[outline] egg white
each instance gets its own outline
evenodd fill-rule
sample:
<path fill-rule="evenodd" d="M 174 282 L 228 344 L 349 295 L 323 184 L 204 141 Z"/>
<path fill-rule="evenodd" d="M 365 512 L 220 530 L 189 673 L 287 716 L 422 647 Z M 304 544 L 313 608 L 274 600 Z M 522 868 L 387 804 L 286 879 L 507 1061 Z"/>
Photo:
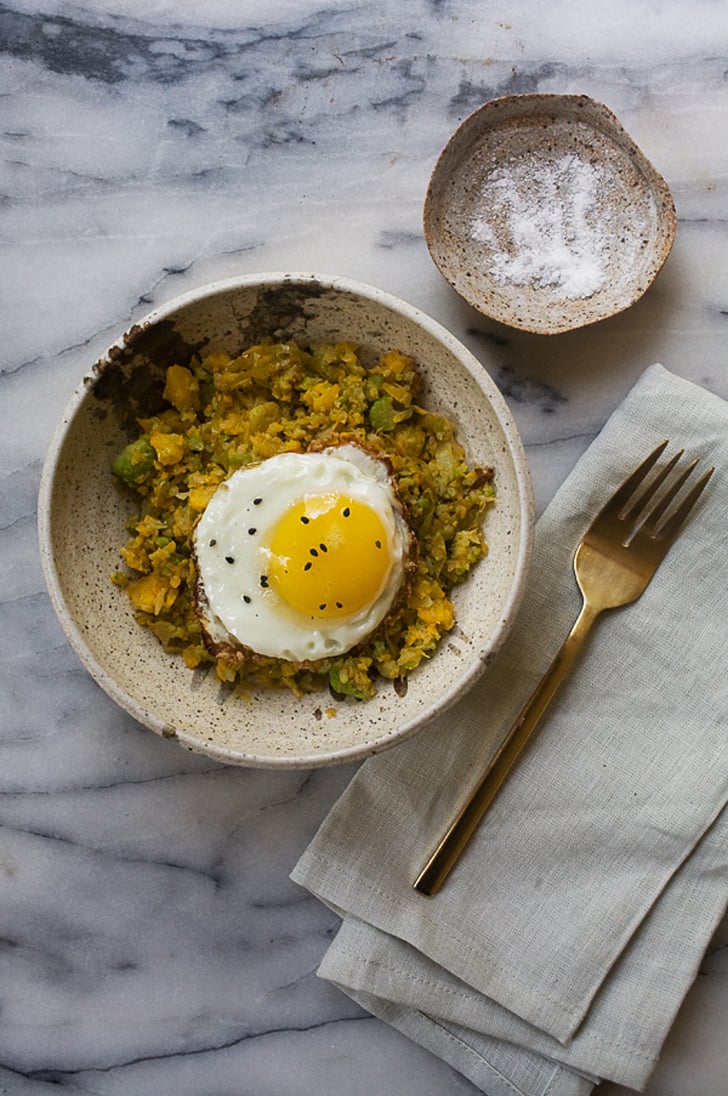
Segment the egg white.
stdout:
<path fill-rule="evenodd" d="M 197 523 L 194 534 L 194 551 L 198 572 L 196 605 L 201 624 L 211 645 L 249 648 L 259 654 L 297 662 L 315 661 L 346 652 L 366 638 L 380 624 L 394 602 L 406 573 L 411 534 L 385 463 L 354 445 L 344 445 L 315 452 L 281 454 L 237 471 L 219 486 Z M 364 502 L 379 515 L 387 531 L 391 566 L 385 585 L 376 598 L 355 615 L 331 620 L 305 615 L 289 606 L 268 583 L 266 576 L 271 532 L 289 508 L 307 497 L 332 493 Z"/>

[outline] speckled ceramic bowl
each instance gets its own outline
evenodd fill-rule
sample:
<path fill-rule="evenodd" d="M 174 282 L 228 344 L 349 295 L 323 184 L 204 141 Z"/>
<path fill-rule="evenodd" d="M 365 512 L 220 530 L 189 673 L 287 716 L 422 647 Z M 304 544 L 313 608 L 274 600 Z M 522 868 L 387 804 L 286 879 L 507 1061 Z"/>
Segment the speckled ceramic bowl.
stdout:
<path fill-rule="evenodd" d="M 675 209 L 668 186 L 607 107 L 583 95 L 524 94 L 492 99 L 468 117 L 456 131 L 435 164 L 424 206 L 424 232 L 433 261 L 453 288 L 479 312 L 512 327 L 541 334 L 558 333 L 603 320 L 629 307 L 645 293 L 664 263 L 672 247 L 676 229 Z"/>
<path fill-rule="evenodd" d="M 47 455 L 39 497 L 39 530 L 43 566 L 53 603 L 69 640 L 91 674 L 115 701 L 152 730 L 223 762 L 256 767 L 314 767 L 360 758 L 386 748 L 418 729 L 464 693 L 498 649 L 512 622 L 526 579 L 532 536 L 531 484 L 521 445 L 504 400 L 480 363 L 440 325 L 407 304 L 373 288 L 334 277 L 274 274 L 244 277 L 207 286 L 159 308 L 125 334 L 92 369 L 71 400 Z M 472 460 L 494 466 L 499 500 L 486 517 L 490 553 L 456 592 L 457 626 L 431 660 L 410 676 L 405 696 L 383 681 L 376 699 L 364 702 L 334 699 L 327 693 L 296 698 L 288 692 L 259 692 L 246 701 L 219 684 L 212 672 L 188 670 L 180 658 L 167 655 L 151 633 L 135 623 L 127 596 L 109 581 L 118 566 L 131 500 L 110 475 L 111 458 L 129 441 L 131 421 L 160 394 L 159 374 L 149 367 L 149 359 L 161 366 L 188 360 L 194 350 L 235 353 L 264 335 L 310 340 L 354 339 L 377 353 L 396 347 L 414 355 L 426 374 L 427 404 L 452 416 Z"/>

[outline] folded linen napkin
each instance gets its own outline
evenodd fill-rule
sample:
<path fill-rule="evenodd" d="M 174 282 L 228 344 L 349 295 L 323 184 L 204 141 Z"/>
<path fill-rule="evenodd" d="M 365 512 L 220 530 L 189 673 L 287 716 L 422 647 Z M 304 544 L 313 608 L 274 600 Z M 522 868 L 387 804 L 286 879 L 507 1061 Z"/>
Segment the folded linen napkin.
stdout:
<path fill-rule="evenodd" d="M 518 619 L 495 663 L 457 706 L 412 739 L 364 763 L 296 866 L 291 877 L 338 912 L 344 922 L 319 971 L 370 1010 L 450 1063 L 491 1096 L 585 1096 L 601 1078 L 642 1090 L 726 904 L 728 889 L 728 737 L 726 730 L 725 622 L 728 608 L 724 538 L 728 489 L 728 409 L 723 400 L 655 365 L 647 370 L 586 452 L 537 524 L 533 570 Z M 428 899 L 411 886 L 429 851 L 551 661 L 578 612 L 580 600 L 571 568 L 572 552 L 594 514 L 630 470 L 665 436 L 718 471 L 641 600 L 601 618 L 528 748 L 442 891 Z"/>

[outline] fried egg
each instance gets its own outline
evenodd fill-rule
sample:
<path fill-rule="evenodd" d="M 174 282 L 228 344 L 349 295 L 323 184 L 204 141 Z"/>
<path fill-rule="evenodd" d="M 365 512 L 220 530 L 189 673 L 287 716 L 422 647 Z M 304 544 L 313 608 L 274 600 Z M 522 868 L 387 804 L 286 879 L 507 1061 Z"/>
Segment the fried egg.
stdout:
<path fill-rule="evenodd" d="M 410 563 L 412 536 L 386 464 L 355 445 L 348 444 L 315 452 L 283 453 L 235 472 L 217 489 L 197 523 L 194 534 L 194 550 L 198 573 L 196 608 L 204 631 L 213 648 L 228 645 L 291 661 L 314 661 L 346 652 L 369 636 L 390 610 L 402 586 Z"/>

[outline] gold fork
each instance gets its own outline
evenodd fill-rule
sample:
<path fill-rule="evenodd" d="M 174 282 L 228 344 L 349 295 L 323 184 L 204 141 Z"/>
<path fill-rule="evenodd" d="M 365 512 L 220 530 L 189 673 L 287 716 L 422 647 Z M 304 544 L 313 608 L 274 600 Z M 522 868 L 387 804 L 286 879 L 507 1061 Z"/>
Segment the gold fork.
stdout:
<path fill-rule="evenodd" d="M 714 471 L 711 467 L 699 479 L 673 512 L 664 517 L 698 462 L 697 458 L 658 496 L 659 491 L 684 453 L 680 449 L 633 501 L 636 492 L 669 444 L 666 439 L 633 471 L 597 515 L 578 546 L 574 558 L 574 571 L 583 600 L 581 610 L 573 627 L 544 677 L 523 708 L 472 792 L 433 852 L 414 883 L 415 890 L 431 896 L 439 890 L 479 825 L 533 733 L 597 616 L 604 610 L 633 603 L 643 593 Z"/>

